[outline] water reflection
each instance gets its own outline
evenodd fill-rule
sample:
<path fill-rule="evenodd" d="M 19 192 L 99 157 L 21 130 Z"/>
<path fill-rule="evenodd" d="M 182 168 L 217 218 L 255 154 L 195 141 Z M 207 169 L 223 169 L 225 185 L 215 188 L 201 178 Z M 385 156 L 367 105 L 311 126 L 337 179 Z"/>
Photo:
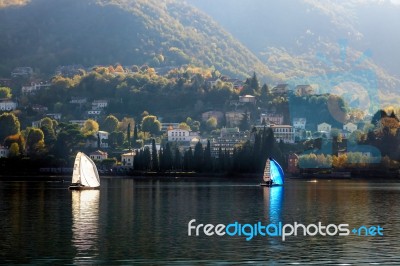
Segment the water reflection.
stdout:
<path fill-rule="evenodd" d="M 263 191 L 264 209 L 265 213 L 268 213 L 268 216 L 266 218 L 266 222 L 269 223 L 278 223 L 283 220 L 282 219 L 282 211 L 283 191 L 283 187 L 279 186 L 275 187 L 263 187 Z"/>
<path fill-rule="evenodd" d="M 99 218 L 99 206 L 100 190 L 86 190 L 82 191 L 71 191 L 72 197 L 72 234 L 73 232 L 72 243 L 76 250 L 75 262 L 79 262 L 83 259 L 89 259 L 93 256 L 98 255 Z"/>

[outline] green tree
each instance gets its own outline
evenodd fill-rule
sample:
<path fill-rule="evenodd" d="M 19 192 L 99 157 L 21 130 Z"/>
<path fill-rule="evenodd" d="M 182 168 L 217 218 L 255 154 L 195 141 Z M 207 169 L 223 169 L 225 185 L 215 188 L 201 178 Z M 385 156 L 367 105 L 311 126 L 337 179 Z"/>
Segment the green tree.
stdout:
<path fill-rule="evenodd" d="M 72 155 L 75 155 L 77 151 L 82 149 L 84 146 L 84 142 L 85 138 L 78 126 L 73 124 L 59 124 L 60 130 L 57 136 L 57 140 L 54 146 L 54 150 L 56 155 L 60 158 L 67 158 Z"/>
<path fill-rule="evenodd" d="M 48 117 L 46 117 L 40 120 L 40 125 L 43 126 L 47 126 L 54 130 L 56 128 L 57 122 Z"/>
<path fill-rule="evenodd" d="M 204 170 L 209 171 L 211 171 L 213 167 L 212 163 L 211 148 L 210 142 L 208 139 L 206 148 L 204 150 Z"/>
<path fill-rule="evenodd" d="M 0 117 L 0 143 L 2 143 L 7 136 L 18 134 L 20 131 L 20 123 L 17 117 L 12 113 L 3 113 Z"/>
<path fill-rule="evenodd" d="M 187 130 L 191 130 L 190 126 L 186 123 L 184 122 L 183 122 L 179 124 L 178 128 L 180 129 Z"/>
<path fill-rule="evenodd" d="M 55 132 L 53 128 L 49 126 L 50 125 L 46 123 L 42 123 L 41 128 L 40 128 L 42 131 L 44 135 L 44 139 L 46 146 L 50 146 L 49 147 L 53 146 L 56 140 L 56 136 Z"/>
<path fill-rule="evenodd" d="M 196 144 L 193 157 L 194 163 L 194 170 L 197 170 L 195 171 L 200 172 L 202 169 L 204 156 L 203 155 L 203 148 L 201 143 L 200 141 Z"/>
<path fill-rule="evenodd" d="M 86 120 L 82 128 L 82 133 L 87 136 L 89 135 L 93 135 L 95 133 L 99 131 L 99 127 L 98 123 L 95 120 L 89 119 L 87 120 Z"/>
<path fill-rule="evenodd" d="M 112 115 L 108 115 L 105 119 L 103 123 L 102 128 L 103 130 L 108 132 L 112 132 L 116 131 L 119 123 L 119 121 L 116 117 Z"/>
<path fill-rule="evenodd" d="M 118 147 L 122 147 L 122 146 L 124 142 L 124 133 L 119 131 L 115 131 L 111 132 L 108 139 L 108 143 L 110 147 L 114 149 Z"/>
<path fill-rule="evenodd" d="M 174 169 L 177 170 L 182 169 L 181 154 L 178 148 L 175 148 L 174 163 Z"/>
<path fill-rule="evenodd" d="M 27 136 L 26 147 L 27 150 L 29 154 L 33 154 L 38 153 L 42 151 L 44 147 L 44 134 L 42 130 L 37 128 L 30 128 Z"/>
<path fill-rule="evenodd" d="M 164 170 L 171 170 L 173 165 L 173 159 L 172 152 L 170 147 L 170 143 L 169 145 L 168 141 L 163 152 L 163 158 L 164 166 Z"/>
<path fill-rule="evenodd" d="M 10 99 L 12 97 L 11 90 L 9 87 L 0 87 L 0 99 L 5 98 Z"/>
<path fill-rule="evenodd" d="M 206 122 L 207 129 L 211 131 L 212 130 L 216 128 L 217 128 L 218 122 L 216 118 L 214 117 L 210 117 Z"/>
<path fill-rule="evenodd" d="M 250 127 L 250 122 L 249 113 L 246 111 L 243 115 L 243 117 L 241 121 L 240 122 L 239 127 L 241 131 L 244 131 L 249 129 Z"/>
<path fill-rule="evenodd" d="M 147 132 L 154 135 L 158 135 L 160 133 L 161 127 L 161 123 L 158 121 L 156 116 L 148 115 L 149 116 L 145 116 L 142 121 L 142 131 Z"/>
<path fill-rule="evenodd" d="M 128 147 L 131 148 L 131 125 L 129 122 L 127 129 L 127 137 Z"/>
<path fill-rule="evenodd" d="M 9 149 L 9 157 L 18 157 L 20 154 L 20 149 L 18 143 L 14 143 L 16 142 L 12 143 Z"/>

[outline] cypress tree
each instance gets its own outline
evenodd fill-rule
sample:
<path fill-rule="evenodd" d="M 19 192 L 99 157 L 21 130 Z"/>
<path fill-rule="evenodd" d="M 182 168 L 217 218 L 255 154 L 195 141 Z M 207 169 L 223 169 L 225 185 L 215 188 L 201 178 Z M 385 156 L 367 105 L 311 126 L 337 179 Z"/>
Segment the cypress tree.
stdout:
<path fill-rule="evenodd" d="M 130 134 L 131 128 L 131 124 L 129 123 L 128 122 L 127 133 L 128 147 L 131 148 L 131 141 L 130 137 L 131 138 L 130 136 L 131 132 Z"/>
<path fill-rule="evenodd" d="M 155 140 L 156 139 L 152 139 L 152 150 L 151 154 L 152 168 L 153 171 L 158 171 L 159 169 L 159 160 L 158 156 L 157 151 Z"/>
<path fill-rule="evenodd" d="M 197 170 L 195 171 L 200 172 L 202 170 L 203 164 L 203 150 L 202 145 L 199 140 L 195 147 L 193 159 L 194 161 L 194 170 Z"/>
<path fill-rule="evenodd" d="M 181 154 L 178 148 L 175 149 L 174 164 L 174 168 L 175 170 L 179 170 L 182 169 Z"/>

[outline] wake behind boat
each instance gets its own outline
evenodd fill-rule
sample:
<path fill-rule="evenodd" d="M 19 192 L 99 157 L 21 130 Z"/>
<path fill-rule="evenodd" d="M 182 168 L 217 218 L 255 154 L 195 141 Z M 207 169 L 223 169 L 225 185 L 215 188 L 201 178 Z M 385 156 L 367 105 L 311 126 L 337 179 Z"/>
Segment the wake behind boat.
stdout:
<path fill-rule="evenodd" d="M 75 159 L 73 172 L 71 186 L 70 184 L 69 189 L 75 190 L 98 189 L 100 186 L 100 180 L 96 165 L 87 155 L 79 151 Z"/>
<path fill-rule="evenodd" d="M 260 183 L 260 186 L 265 186 L 269 187 L 274 186 L 279 186 L 283 185 L 284 181 L 284 173 L 281 167 L 278 162 L 271 158 L 268 158 L 265 165 L 263 177 L 263 182 Z"/>

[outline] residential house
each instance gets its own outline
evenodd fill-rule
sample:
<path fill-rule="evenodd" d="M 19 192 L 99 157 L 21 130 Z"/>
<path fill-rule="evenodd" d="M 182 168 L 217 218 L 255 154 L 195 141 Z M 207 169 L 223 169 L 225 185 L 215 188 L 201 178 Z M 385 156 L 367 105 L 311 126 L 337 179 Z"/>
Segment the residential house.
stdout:
<path fill-rule="evenodd" d="M 353 123 L 350 122 L 348 123 L 343 126 L 343 130 L 348 131 L 348 132 L 352 133 L 357 130 L 357 125 L 356 125 Z"/>
<path fill-rule="evenodd" d="M 52 85 L 49 83 L 31 83 L 31 85 L 29 86 L 22 86 L 21 91 L 22 94 L 25 95 L 35 94 L 38 91 L 44 88 L 50 87 Z"/>
<path fill-rule="evenodd" d="M 184 142 L 188 142 L 192 141 L 193 138 L 199 137 L 199 133 L 198 132 L 194 132 L 187 130 L 177 128 L 179 129 L 172 129 L 168 130 L 167 134 L 168 136 L 168 141 Z"/>
<path fill-rule="evenodd" d="M 312 95 L 314 92 L 314 88 L 312 86 L 308 85 L 299 85 L 297 86 L 296 86 L 294 91 L 295 95 L 299 96 L 303 96 Z"/>
<path fill-rule="evenodd" d="M 8 78 L 0 78 L 0 87 L 11 87 L 12 85 L 12 80 Z"/>
<path fill-rule="evenodd" d="M 320 132 L 329 134 L 326 136 L 330 135 L 330 134 L 332 127 L 330 124 L 324 122 L 322 123 L 317 125 L 317 131 Z"/>
<path fill-rule="evenodd" d="M 226 120 L 226 124 L 230 126 L 230 127 L 234 127 L 239 126 L 244 117 L 244 113 L 242 112 L 230 111 L 232 112 L 226 112 L 225 114 Z M 249 118 L 250 120 L 250 114 L 248 114 Z"/>
<path fill-rule="evenodd" d="M 0 158 L 7 158 L 9 154 L 9 150 L 5 147 L 4 146 L 0 146 Z"/>
<path fill-rule="evenodd" d="M 161 131 L 163 132 L 167 132 L 169 130 L 173 129 L 177 129 L 179 128 L 179 124 L 181 123 L 161 123 Z"/>
<path fill-rule="evenodd" d="M 239 89 L 243 87 L 243 81 L 238 79 L 226 79 L 226 83 L 227 82 L 232 84 L 234 89 Z"/>
<path fill-rule="evenodd" d="M 38 121 L 32 121 L 32 127 L 35 128 L 40 128 L 41 126 L 41 120 L 36 120 Z"/>
<path fill-rule="evenodd" d="M 205 81 L 210 87 L 212 87 L 216 86 L 216 84 L 220 81 L 222 81 L 218 78 L 210 78 Z"/>
<path fill-rule="evenodd" d="M 58 66 L 55 71 L 56 76 L 57 75 L 60 75 L 66 77 L 73 77 L 76 75 L 82 74 L 81 73 L 83 69 L 84 71 L 84 67 L 80 65 L 67 65 L 65 66 Z"/>
<path fill-rule="evenodd" d="M 287 84 L 279 84 L 276 86 L 271 90 L 272 94 L 277 95 L 279 95 L 284 96 L 288 94 L 289 89 L 289 85 Z"/>
<path fill-rule="evenodd" d="M 121 157 L 122 166 L 126 168 L 133 168 L 134 166 L 134 158 L 136 155 L 135 151 L 129 151 L 129 152 L 122 154 Z"/>
<path fill-rule="evenodd" d="M 48 111 L 48 107 L 37 104 L 33 104 L 35 105 L 32 105 L 32 110 L 37 112 L 40 113 L 44 113 Z"/>
<path fill-rule="evenodd" d="M 94 100 L 92 103 L 92 110 L 101 110 L 107 107 L 108 105 L 108 101 L 106 100 Z"/>
<path fill-rule="evenodd" d="M 80 127 L 83 127 L 85 122 L 87 121 L 85 120 L 71 120 L 68 122 L 72 124 L 76 124 Z"/>
<path fill-rule="evenodd" d="M 61 113 L 49 113 L 45 115 L 48 117 L 59 121 L 61 118 L 62 117 Z"/>
<path fill-rule="evenodd" d="M 224 115 L 223 112 L 219 111 L 208 111 L 203 113 L 202 114 L 202 121 L 207 121 L 209 118 L 214 117 L 217 119 L 217 120 L 219 124 L 222 120 Z"/>
<path fill-rule="evenodd" d="M 282 114 L 270 113 L 265 113 L 260 115 L 260 123 L 263 124 L 264 120 L 266 124 L 269 124 L 282 125 L 284 120 L 284 116 Z"/>
<path fill-rule="evenodd" d="M 248 132 L 242 132 L 238 130 L 240 129 L 236 127 L 234 128 L 225 128 L 225 127 L 221 129 L 220 137 L 216 139 L 214 139 L 210 142 L 211 146 L 211 152 L 212 156 L 218 158 L 219 156 L 219 152 L 220 148 L 223 153 L 228 152 L 231 156 L 235 147 L 249 139 L 249 134 L 246 133 Z"/>
<path fill-rule="evenodd" d="M 306 118 L 294 118 L 293 121 L 293 127 L 296 129 L 301 129 L 305 130 L 306 126 L 306 120 L 307 122 Z"/>
<path fill-rule="evenodd" d="M 103 152 L 103 151 L 98 150 L 96 151 L 95 151 L 89 154 L 89 157 L 93 160 L 102 161 L 108 158 L 108 156 L 107 152 Z"/>
<path fill-rule="evenodd" d="M 279 142 L 282 141 L 285 143 L 294 143 L 295 141 L 295 134 L 294 129 L 292 126 L 288 125 L 270 125 L 270 128 L 273 130 L 275 139 Z"/>
<path fill-rule="evenodd" d="M 99 131 L 98 130 L 97 135 L 100 139 L 100 148 L 108 148 L 108 143 L 109 133 L 105 131 Z"/>
<path fill-rule="evenodd" d="M 17 103 L 11 100 L 7 99 L 3 99 L 1 100 L 0 101 L 0 111 L 8 111 L 15 110 L 17 107 Z"/>
<path fill-rule="evenodd" d="M 108 143 L 109 133 L 105 131 L 99 131 L 88 137 L 86 141 L 86 147 L 97 148 L 104 148 L 104 149 L 108 148 Z M 99 145 L 100 143 L 100 147 Z"/>
<path fill-rule="evenodd" d="M 298 155 L 294 153 L 290 153 L 288 157 L 288 165 L 287 172 L 291 174 L 295 174 L 299 173 L 299 168 L 298 163 L 299 159 Z"/>
<path fill-rule="evenodd" d="M 85 104 L 87 102 L 87 98 L 83 97 L 72 97 L 70 101 L 71 104 L 80 104 L 78 105 Z"/>
<path fill-rule="evenodd" d="M 248 103 L 255 104 L 256 102 L 256 97 L 252 95 L 242 95 L 244 96 L 239 96 L 239 103 Z"/>
<path fill-rule="evenodd" d="M 293 127 L 295 131 L 295 139 L 298 140 L 302 140 L 306 138 L 306 130 L 305 132 L 306 124 L 306 118 L 294 118 L 293 121 Z"/>
<path fill-rule="evenodd" d="M 11 73 L 11 77 L 14 78 L 22 77 L 25 78 L 29 78 L 33 73 L 33 69 L 30 67 L 16 67 Z"/>

